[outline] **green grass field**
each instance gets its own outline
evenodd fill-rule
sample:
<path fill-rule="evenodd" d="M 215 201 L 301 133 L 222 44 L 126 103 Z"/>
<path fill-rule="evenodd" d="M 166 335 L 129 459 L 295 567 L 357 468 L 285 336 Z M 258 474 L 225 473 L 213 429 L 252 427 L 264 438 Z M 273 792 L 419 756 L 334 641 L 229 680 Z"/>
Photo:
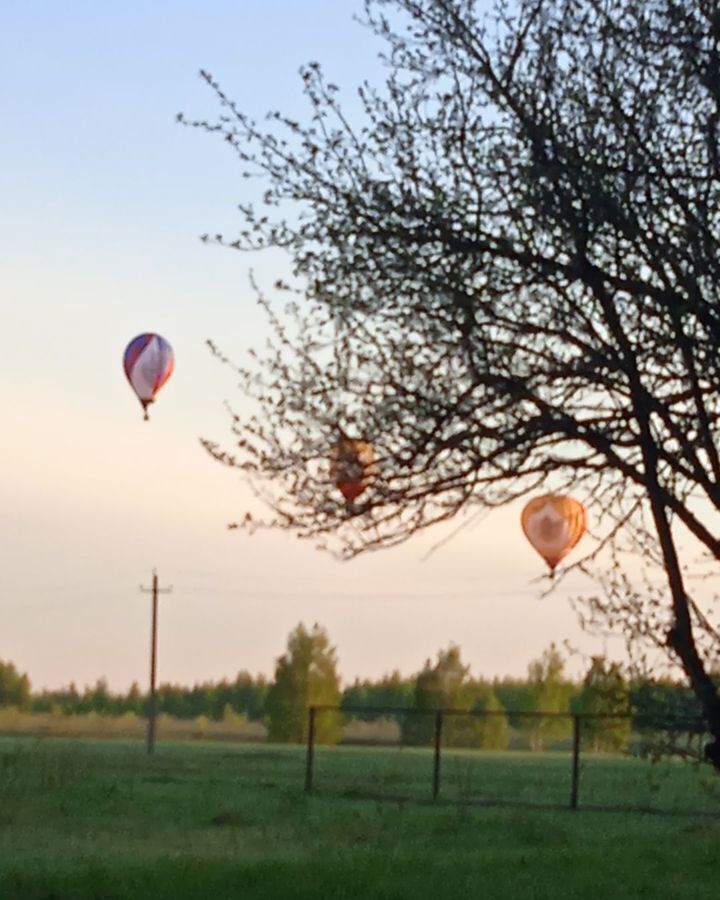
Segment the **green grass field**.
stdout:
<path fill-rule="evenodd" d="M 318 748 L 315 796 L 303 794 L 304 756 L 302 748 L 255 744 L 172 743 L 160 745 L 154 758 L 148 759 L 140 742 L 7 738 L 0 740 L 0 900 L 167 900 L 243 898 L 423 900 L 479 898 L 511 900 L 632 900 L 712 900 L 720 896 L 720 803 L 716 775 L 685 765 L 652 766 L 632 760 L 598 758 L 584 761 L 580 803 L 646 805 L 667 809 L 691 806 L 704 814 L 668 815 L 551 808 L 569 800 L 569 757 L 565 754 L 544 755 L 447 753 L 443 760 L 442 803 L 430 803 L 432 759 L 428 751 L 345 748 Z M 495 799 L 548 806 L 479 806 L 451 801 Z M 413 797 L 416 801 L 361 799 L 365 793 Z"/>

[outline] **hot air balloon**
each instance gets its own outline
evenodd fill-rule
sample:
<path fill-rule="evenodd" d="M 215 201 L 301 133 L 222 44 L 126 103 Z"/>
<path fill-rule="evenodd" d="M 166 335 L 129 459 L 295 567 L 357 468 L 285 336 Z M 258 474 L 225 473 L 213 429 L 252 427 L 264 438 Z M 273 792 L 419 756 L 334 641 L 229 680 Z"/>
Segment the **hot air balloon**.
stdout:
<path fill-rule="evenodd" d="M 125 373 L 145 412 L 144 419 L 149 420 L 147 408 L 154 400 L 157 393 L 173 373 L 174 359 L 172 348 L 166 340 L 158 334 L 144 333 L 134 338 L 128 345 L 125 351 L 123 361 Z"/>
<path fill-rule="evenodd" d="M 586 528 L 586 513 L 582 504 L 567 495 L 547 494 L 529 501 L 522 512 L 521 521 L 522 527 L 528 540 L 549 565 L 551 572 L 579 541 Z"/>
<path fill-rule="evenodd" d="M 370 444 L 364 441 L 347 438 L 343 438 L 332 448 L 330 456 L 330 476 L 347 501 L 351 503 L 365 490 L 374 472 L 374 452 Z"/>

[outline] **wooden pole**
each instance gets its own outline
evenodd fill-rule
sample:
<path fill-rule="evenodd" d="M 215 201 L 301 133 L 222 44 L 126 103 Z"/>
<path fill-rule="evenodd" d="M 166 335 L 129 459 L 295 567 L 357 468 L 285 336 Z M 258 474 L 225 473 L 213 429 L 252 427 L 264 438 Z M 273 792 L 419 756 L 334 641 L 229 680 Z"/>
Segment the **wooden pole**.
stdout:
<path fill-rule="evenodd" d="M 580 716 L 576 714 L 573 717 L 573 750 L 572 771 L 571 794 L 570 806 L 572 810 L 578 810 L 579 782 L 579 767 L 580 745 L 581 728 L 580 727 Z"/>
<path fill-rule="evenodd" d="M 306 770 L 305 789 L 306 793 L 311 793 L 313 788 L 313 777 L 315 722 L 316 708 L 310 705 L 308 712 L 308 728 L 307 745 Z"/>
<path fill-rule="evenodd" d="M 434 749 L 433 791 L 433 800 L 438 799 L 440 784 L 440 768 L 443 714 L 441 710 L 437 710 L 435 716 Z"/>
<path fill-rule="evenodd" d="M 153 570 L 152 587 L 148 589 L 141 586 L 140 590 L 145 593 L 152 593 L 151 645 L 150 654 L 150 686 L 148 708 L 147 749 L 149 755 L 153 755 L 156 736 L 157 701 L 156 686 L 157 652 L 158 593 L 171 593 L 172 587 L 160 589 L 158 585 L 158 577 L 155 569 Z"/>

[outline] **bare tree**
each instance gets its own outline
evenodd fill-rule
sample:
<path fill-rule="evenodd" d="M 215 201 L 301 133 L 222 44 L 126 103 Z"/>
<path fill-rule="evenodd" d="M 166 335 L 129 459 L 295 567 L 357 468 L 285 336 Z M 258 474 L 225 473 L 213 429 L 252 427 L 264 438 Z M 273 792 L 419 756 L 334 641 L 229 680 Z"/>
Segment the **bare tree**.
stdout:
<path fill-rule="evenodd" d="M 247 421 L 234 418 L 235 450 L 207 444 L 216 459 L 245 469 L 275 514 L 268 523 L 337 545 L 347 555 L 400 542 L 418 530 L 476 504 L 498 506 L 542 487 L 571 492 L 589 506 L 603 548 L 630 544 L 665 573 L 661 595 L 623 584 L 623 570 L 610 566 L 605 598 L 596 600 L 590 615 L 613 619 L 667 646 L 687 674 L 715 737 L 706 754 L 720 769 L 720 699 L 709 673 L 719 644 L 707 617 L 689 595 L 680 551 L 720 560 L 720 456 L 717 443 L 720 408 L 720 11 L 715 0 L 504 0 L 488 15 L 477 0 L 365 0 L 365 22 L 384 42 L 388 76 L 382 88 L 360 87 L 364 120 L 352 127 L 340 107 L 337 89 L 314 63 L 302 72 L 310 108 L 306 125 L 275 112 L 272 125 L 260 127 L 240 111 L 208 73 L 202 73 L 223 104 L 220 120 L 189 123 L 220 134 L 267 187 L 262 208 L 241 207 L 247 224 L 237 240 L 215 238 L 239 249 L 284 247 L 292 260 L 295 284 L 276 286 L 290 292 L 289 315 L 271 313 L 277 337 L 273 351 L 243 371 L 247 391 L 259 400 L 258 415 Z M 372 442 L 378 460 L 370 488 L 348 505 L 333 488 L 326 461 L 331 444 L 343 434 Z"/>

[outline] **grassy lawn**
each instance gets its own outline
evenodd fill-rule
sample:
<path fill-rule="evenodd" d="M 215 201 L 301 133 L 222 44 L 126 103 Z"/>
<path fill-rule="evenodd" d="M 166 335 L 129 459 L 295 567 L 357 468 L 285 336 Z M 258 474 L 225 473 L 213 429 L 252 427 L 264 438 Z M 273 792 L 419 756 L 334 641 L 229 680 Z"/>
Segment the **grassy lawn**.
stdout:
<path fill-rule="evenodd" d="M 159 745 L 156 757 L 148 760 L 140 742 L 0 739 L 0 899 L 10 900 L 185 900 L 189 898 L 357 898 L 382 900 L 479 898 L 511 900 L 628 900 L 632 898 L 718 900 L 720 880 L 720 801 L 698 785 L 699 771 L 679 764 L 662 769 L 624 759 L 586 760 L 580 793 L 602 805 L 614 796 L 617 801 L 673 806 L 692 789 L 691 807 L 700 799 L 719 815 L 657 815 L 512 806 L 498 807 L 357 799 L 362 791 L 429 798 L 432 756 L 421 750 L 318 749 L 316 796 L 303 795 L 304 755 L 301 747 L 183 743 Z M 568 803 L 569 758 L 562 754 L 542 756 L 456 753 L 443 759 L 443 795 L 454 800 L 510 799 Z"/>
<path fill-rule="evenodd" d="M 651 764 L 628 756 L 582 752 L 579 776 L 579 802 L 582 809 L 699 813 L 720 815 L 720 780 L 709 767 L 674 760 Z M 496 803 L 566 808 L 570 804 L 572 760 L 571 752 L 483 752 L 443 749 L 441 763 L 441 799 L 453 802 Z M 320 748 L 316 749 L 314 781 L 318 793 L 360 798 L 369 796 L 426 801 L 432 796 L 432 755 L 429 749 L 402 748 L 378 750 L 349 747 Z"/>

